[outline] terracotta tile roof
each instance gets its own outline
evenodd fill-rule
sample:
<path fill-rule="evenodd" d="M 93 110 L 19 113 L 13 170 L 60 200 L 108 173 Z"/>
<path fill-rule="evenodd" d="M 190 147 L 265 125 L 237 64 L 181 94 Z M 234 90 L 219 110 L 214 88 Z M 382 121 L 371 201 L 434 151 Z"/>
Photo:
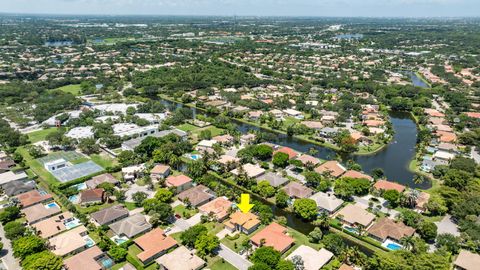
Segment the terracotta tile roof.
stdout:
<path fill-rule="evenodd" d="M 416 204 L 416 208 L 419 209 L 423 210 L 428 202 L 430 198 L 430 194 L 425 192 L 420 192 L 419 196 L 417 197 Z"/>
<path fill-rule="evenodd" d="M 111 183 L 115 185 L 119 183 L 119 180 L 118 180 L 112 175 L 108 173 L 106 173 L 93 177 L 91 179 L 85 182 L 88 188 L 92 189 L 105 182 Z"/>
<path fill-rule="evenodd" d="M 73 217 L 73 214 L 69 212 L 64 212 L 34 224 L 31 226 L 37 231 L 39 236 L 43 238 L 48 238 L 64 231 L 68 229 L 64 225 L 65 220 Z"/>
<path fill-rule="evenodd" d="M 155 166 L 154 166 L 150 172 L 150 173 L 155 174 L 165 174 L 170 168 L 170 167 L 166 165 L 159 164 Z"/>
<path fill-rule="evenodd" d="M 439 140 L 442 142 L 453 142 L 457 140 L 457 138 L 456 134 L 452 132 L 442 131 L 436 131 L 435 133 L 438 137 L 439 135 Z"/>
<path fill-rule="evenodd" d="M 203 268 L 206 263 L 204 260 L 194 254 L 193 251 L 188 250 L 185 246 L 181 246 L 170 253 L 164 255 L 156 260 L 157 263 L 162 266 L 166 269 L 179 270 L 195 270 Z"/>
<path fill-rule="evenodd" d="M 284 227 L 274 222 L 269 225 L 259 232 L 252 237 L 251 240 L 256 246 L 262 246 L 262 241 L 264 246 L 269 246 L 280 252 L 284 252 L 288 247 L 292 245 L 295 241 L 294 239 L 286 234 L 287 229 Z"/>
<path fill-rule="evenodd" d="M 321 174 L 325 173 L 329 173 L 330 175 L 334 177 L 338 177 L 343 174 L 346 170 L 339 162 L 335 161 L 328 161 L 318 166 L 320 167 L 315 168 L 315 171 Z"/>
<path fill-rule="evenodd" d="M 346 264 L 342 264 L 338 270 L 355 270 L 354 268 Z"/>
<path fill-rule="evenodd" d="M 164 252 L 177 245 L 177 243 L 171 236 L 166 236 L 163 230 L 159 228 L 153 230 L 134 240 L 134 241 L 143 251 L 136 256 L 143 262 L 147 261 L 160 253 Z"/>
<path fill-rule="evenodd" d="M 66 232 L 58 235 L 50 239 L 49 238 L 49 243 L 52 248 L 52 251 L 55 255 L 62 256 L 66 255 L 70 253 L 78 250 L 82 248 L 86 245 L 86 242 L 82 235 L 88 230 L 82 225 Z"/>
<path fill-rule="evenodd" d="M 444 117 L 445 115 L 437 110 L 435 109 L 426 108 L 425 110 L 424 108 L 425 113 L 428 115 L 432 117 Z"/>
<path fill-rule="evenodd" d="M 299 157 L 296 159 L 301 161 L 303 165 L 305 165 L 309 162 L 313 164 L 314 166 L 318 165 L 321 161 L 317 158 L 306 154 L 304 154 Z"/>
<path fill-rule="evenodd" d="M 96 245 L 90 248 L 69 258 L 64 260 L 64 265 L 67 270 L 86 270 L 84 269 L 93 270 L 99 270 L 103 269 L 101 265 L 96 261 L 96 257 L 97 258 L 104 254 Z"/>
<path fill-rule="evenodd" d="M 416 230 L 414 228 L 407 226 L 400 221 L 398 223 L 388 218 L 382 218 L 374 224 L 368 229 L 368 233 L 384 241 L 389 238 L 399 241 L 402 237 L 408 236 L 412 236 Z"/>
<path fill-rule="evenodd" d="M 97 189 L 93 189 L 85 190 L 80 192 L 80 202 L 83 203 L 95 202 L 99 201 L 103 201 L 105 197 L 105 193 L 103 188 L 95 188 Z"/>
<path fill-rule="evenodd" d="M 193 180 L 189 177 L 185 175 L 178 175 L 176 176 L 169 176 L 166 180 L 166 185 L 169 187 L 173 186 L 174 187 L 178 187 L 183 185 L 192 181 Z"/>
<path fill-rule="evenodd" d="M 342 177 L 346 177 L 358 179 L 367 179 L 371 181 L 373 181 L 373 178 L 370 176 L 366 174 L 353 170 L 349 170 L 343 174 Z"/>
<path fill-rule="evenodd" d="M 260 221 L 257 216 L 250 212 L 244 213 L 240 211 L 238 211 L 230 215 L 230 220 L 227 221 L 227 223 L 231 223 L 233 225 L 237 224 L 248 230 L 260 224 Z"/>
<path fill-rule="evenodd" d="M 389 190 L 393 189 L 396 190 L 401 193 L 402 192 L 405 190 L 405 186 L 401 185 L 400 184 L 384 180 L 378 180 L 374 185 L 374 187 L 378 190 Z"/>
<path fill-rule="evenodd" d="M 478 118 L 476 119 L 480 118 L 480 112 L 465 112 L 465 116 L 466 115 L 471 118 Z"/>
<path fill-rule="evenodd" d="M 371 127 L 376 127 L 383 126 L 385 123 L 385 121 L 377 120 L 366 120 L 362 123 L 365 125 Z"/>
<path fill-rule="evenodd" d="M 52 195 L 47 193 L 41 192 L 37 190 L 31 190 L 31 191 L 14 196 L 19 200 L 21 206 L 25 208 L 42 202 L 51 200 L 53 198 Z"/>
<path fill-rule="evenodd" d="M 25 216 L 26 219 L 29 224 L 32 224 L 36 222 L 45 218 L 47 218 L 61 212 L 59 205 L 47 208 L 45 205 L 41 204 L 37 204 L 30 207 L 21 210 L 21 211 Z"/>
<path fill-rule="evenodd" d="M 215 217 L 219 220 L 223 219 L 228 215 L 228 211 L 232 205 L 232 202 L 227 199 L 224 197 L 219 197 L 199 207 L 199 210 L 204 213 L 209 214 L 209 213 L 213 213 Z"/>
<path fill-rule="evenodd" d="M 305 198 L 309 197 L 313 194 L 313 190 L 297 182 L 291 181 L 286 186 L 282 188 L 290 197 L 297 198 Z"/>
<path fill-rule="evenodd" d="M 375 219 L 375 215 L 371 213 L 356 205 L 350 204 L 343 208 L 339 211 L 337 217 L 341 215 L 341 219 L 351 224 L 358 224 L 362 225 L 366 227 L 367 226 Z"/>
<path fill-rule="evenodd" d="M 471 252 L 466 250 L 461 250 L 459 254 L 454 262 L 454 265 L 461 267 L 462 269 L 469 270 L 477 270 L 480 264 L 480 255 Z"/>
<path fill-rule="evenodd" d="M 292 149 L 288 147 L 281 147 L 281 148 L 275 151 L 274 150 L 274 154 L 278 152 L 281 152 L 287 154 L 289 157 L 289 159 L 295 158 L 298 154 L 297 152 Z"/>
<path fill-rule="evenodd" d="M 184 201 L 185 201 L 187 198 L 191 205 L 196 206 L 197 206 L 205 202 L 214 197 L 211 190 L 203 185 L 198 185 L 194 187 L 189 189 L 182 192 L 178 195 L 179 200 Z"/>

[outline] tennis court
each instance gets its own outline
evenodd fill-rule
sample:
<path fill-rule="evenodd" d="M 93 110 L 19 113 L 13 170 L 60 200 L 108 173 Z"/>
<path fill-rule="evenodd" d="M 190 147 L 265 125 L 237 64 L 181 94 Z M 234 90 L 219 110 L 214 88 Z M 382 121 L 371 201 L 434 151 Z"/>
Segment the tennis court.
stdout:
<path fill-rule="evenodd" d="M 44 157 L 38 158 L 37 161 L 38 161 L 43 165 L 46 163 L 54 160 L 63 159 L 67 161 L 77 160 L 78 159 L 83 158 L 85 157 L 81 154 L 77 152 L 73 151 L 61 151 L 59 152 L 55 152 L 51 153 Z"/>
<path fill-rule="evenodd" d="M 103 171 L 104 169 L 93 161 L 88 161 L 86 162 L 66 167 L 53 171 L 49 171 L 58 181 L 62 182 L 66 182 L 80 178 L 86 176 L 99 172 Z"/>

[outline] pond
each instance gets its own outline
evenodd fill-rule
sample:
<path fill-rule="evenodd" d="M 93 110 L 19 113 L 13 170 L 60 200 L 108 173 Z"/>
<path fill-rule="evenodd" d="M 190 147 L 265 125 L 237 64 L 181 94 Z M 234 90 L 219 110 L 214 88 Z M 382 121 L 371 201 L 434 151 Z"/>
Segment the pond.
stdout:
<path fill-rule="evenodd" d="M 410 77 L 410 79 L 413 85 L 417 87 L 426 88 L 430 88 L 430 85 L 424 81 L 421 77 L 419 77 L 417 73 L 410 71 L 404 71 L 403 73 Z"/>
<path fill-rule="evenodd" d="M 384 172 L 388 180 L 394 181 L 407 186 L 412 187 L 426 189 L 430 187 L 431 183 L 425 182 L 418 184 L 414 183 L 414 173 L 410 171 L 408 167 L 411 160 L 415 157 L 417 134 L 417 128 L 416 124 L 409 113 L 401 112 L 390 112 L 390 119 L 394 132 L 394 137 L 388 145 L 381 150 L 370 155 L 352 156 L 344 156 L 343 160 L 353 159 L 356 162 L 361 165 L 363 170 L 367 173 L 371 173 L 374 168 L 381 168 Z M 274 133 L 259 127 L 248 124 L 232 119 L 237 124 L 239 132 L 247 133 L 251 130 L 261 130 L 262 132 L 271 133 L 273 139 L 269 142 L 292 148 L 298 152 L 307 153 L 311 147 L 318 150 L 316 157 L 326 160 L 330 160 L 335 158 L 337 154 L 334 150 L 307 142 L 297 138 L 288 136 L 285 134 Z M 171 101 L 163 100 L 162 102 L 169 107 L 173 106 L 180 107 L 183 105 L 179 103 L 174 103 Z M 197 111 L 195 108 L 190 108 L 196 116 Z"/>

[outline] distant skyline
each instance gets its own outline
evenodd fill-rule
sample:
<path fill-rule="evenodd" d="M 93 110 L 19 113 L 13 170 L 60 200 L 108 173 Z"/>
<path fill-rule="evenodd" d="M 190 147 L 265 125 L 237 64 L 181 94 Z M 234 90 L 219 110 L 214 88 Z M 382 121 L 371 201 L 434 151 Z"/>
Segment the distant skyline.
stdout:
<path fill-rule="evenodd" d="M 230 16 L 234 15 L 243 16 L 315 16 L 342 17 L 480 17 L 480 0 L 0 0 L 0 12 L 7 13 L 48 14 L 123 15 L 213 15 Z"/>

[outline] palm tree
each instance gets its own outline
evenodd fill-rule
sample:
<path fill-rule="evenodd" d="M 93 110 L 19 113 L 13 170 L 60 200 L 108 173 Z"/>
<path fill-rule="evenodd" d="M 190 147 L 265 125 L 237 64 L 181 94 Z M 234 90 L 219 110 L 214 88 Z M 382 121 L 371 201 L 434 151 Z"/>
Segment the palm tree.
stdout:
<path fill-rule="evenodd" d="M 419 192 L 417 190 L 413 189 L 412 189 L 407 192 L 401 197 L 402 204 L 403 204 L 411 208 L 415 207 L 416 203 L 417 200 L 419 196 Z"/>
<path fill-rule="evenodd" d="M 400 239 L 400 243 L 403 247 L 404 249 L 409 250 L 413 247 L 414 243 L 414 241 L 413 236 L 405 236 Z"/>
<path fill-rule="evenodd" d="M 315 224 L 313 225 L 319 226 L 322 231 L 328 231 L 330 224 L 330 217 L 324 212 L 323 212 L 317 217 L 316 221 L 314 221 Z"/>

